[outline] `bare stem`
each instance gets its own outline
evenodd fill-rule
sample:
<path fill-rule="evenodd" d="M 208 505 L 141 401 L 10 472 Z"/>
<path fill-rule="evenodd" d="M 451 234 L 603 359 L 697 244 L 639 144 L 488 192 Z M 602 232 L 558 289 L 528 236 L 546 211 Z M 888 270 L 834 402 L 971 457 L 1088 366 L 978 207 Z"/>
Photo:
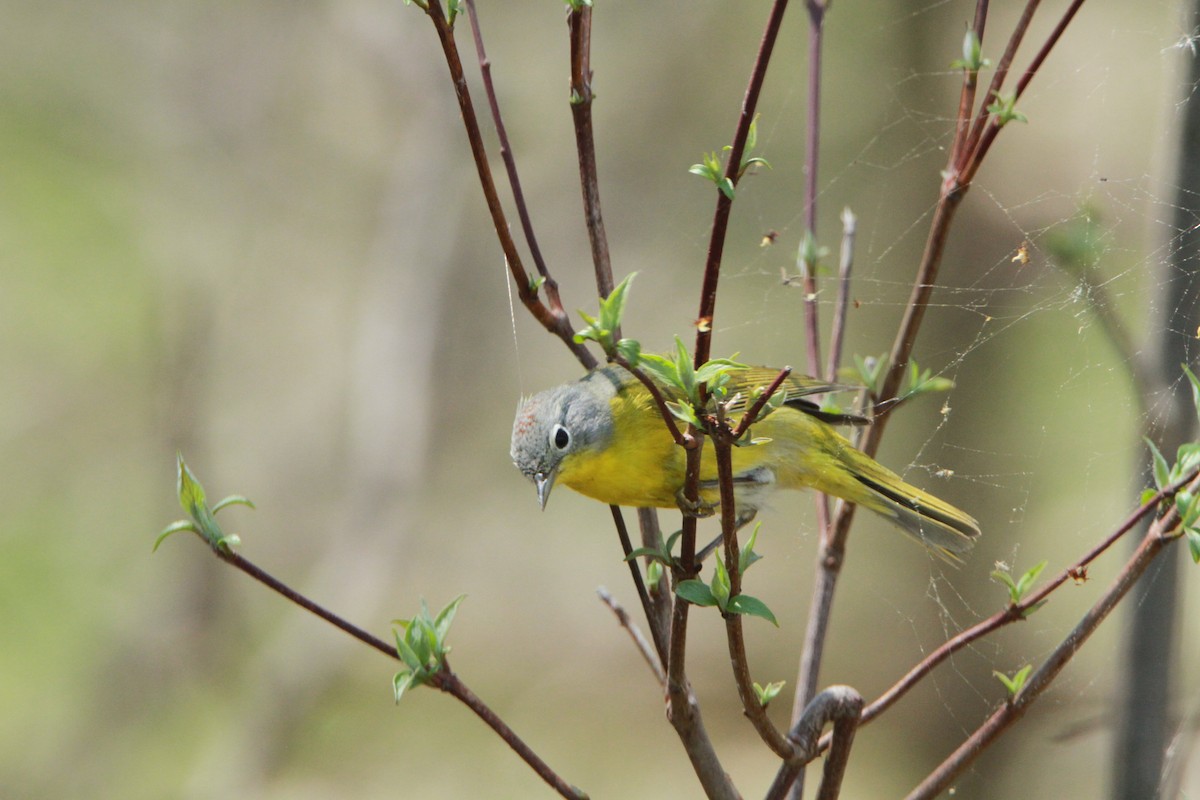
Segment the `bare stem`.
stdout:
<path fill-rule="evenodd" d="M 477 11 L 475 0 L 466 0 L 475 47 L 478 57 L 482 81 L 499 143 L 501 157 L 504 163 L 519 221 L 537 271 L 544 280 L 543 285 L 546 289 L 549 304 L 554 313 L 565 315 L 559 293 L 558 284 L 549 272 L 539 247 L 521 184 L 515 158 L 501 113 L 492 78 L 492 64 L 486 53 Z"/>
<path fill-rule="evenodd" d="M 944 761 L 923 780 L 908 796 L 908 800 L 923 800 L 941 794 L 989 746 L 1014 723 L 1021 718 L 1041 695 L 1162 551 L 1176 538 L 1169 534 L 1179 522 L 1174 506 L 1170 511 L 1152 525 L 1135 552 L 1100 599 L 1089 609 L 1066 638 L 1059 644 L 1038 670 L 1034 672 L 1020 692 L 998 709 Z M 1193 481 L 1189 488 L 1194 490 L 1200 481 Z"/>
<path fill-rule="evenodd" d="M 838 287 L 833 319 L 831 340 L 825 374 L 825 380 L 831 383 L 836 382 L 837 374 L 841 361 L 850 297 L 850 280 L 853 263 L 857 218 L 848 207 L 841 212 L 842 236 L 839 256 Z"/>
<path fill-rule="evenodd" d="M 438 679 L 434 685 L 442 691 L 451 695 L 465 704 L 515 751 L 547 783 L 563 797 L 575 800 L 587 800 L 587 794 L 563 780 L 531 749 L 515 734 L 503 720 L 467 687 L 447 666 L 437 675 Z"/>
<path fill-rule="evenodd" d="M 742 615 L 727 611 L 724 616 L 731 665 L 743 712 L 764 742 L 779 757 L 787 759 L 793 755 L 793 746 L 771 722 L 754 690 L 746 652 L 742 624 Z M 713 438 L 714 450 L 717 464 L 725 564 L 730 584 L 729 596 L 732 600 L 741 594 L 740 553 L 737 536 L 737 527 L 731 453 L 733 437 L 721 414 Z"/>
<path fill-rule="evenodd" d="M 805 192 L 804 199 L 806 238 L 815 243 L 817 239 L 817 184 L 820 136 L 820 93 L 822 69 L 823 24 L 828 0 L 805 0 L 809 21 L 808 76 L 806 113 Z M 803 276 L 806 346 L 810 375 L 820 375 L 820 354 L 816 275 L 817 263 L 805 263 Z"/>
<path fill-rule="evenodd" d="M 570 46 L 570 79 L 571 93 L 570 102 L 575 134 L 586 225 L 592 252 L 597 288 L 600 295 L 607 298 L 614 286 L 609 250 L 601 210 L 591 109 L 594 97 L 591 86 L 592 74 L 590 63 L 590 43 L 592 6 L 581 4 L 568 12 L 568 23 Z"/>
<path fill-rule="evenodd" d="M 618 622 L 627 632 L 654 675 L 659 684 L 665 686 L 666 676 L 662 666 L 661 660 L 636 624 L 617 600 L 604 587 L 600 587 L 597 591 L 598 596 L 609 608 L 617 618 Z"/>
<path fill-rule="evenodd" d="M 514 242 L 496 189 L 477 117 L 474 108 L 452 28 L 449 24 L 440 3 L 427 3 L 426 10 L 435 27 L 452 80 L 480 182 L 495 231 L 521 302 L 545 329 L 560 338 L 586 369 L 593 369 L 597 363 L 595 357 L 584 347 L 573 340 L 574 332 L 565 313 L 556 313 L 538 298 L 536 289 L 524 267 Z"/>
<path fill-rule="evenodd" d="M 658 622 L 660 618 L 654 611 L 654 606 L 649 595 L 636 560 L 632 558 L 633 549 L 621 510 L 613 504 L 610 508 L 626 560 L 656 646 L 658 660 L 660 664 L 666 658 L 667 648 L 667 633 Z"/>
<path fill-rule="evenodd" d="M 725 176 L 735 187 L 740 177 L 741 165 L 750 128 L 773 49 L 787 5 L 787 0 L 774 0 L 746 90 L 728 157 Z M 694 359 L 697 368 L 710 359 L 711 337 L 724 244 L 733 200 L 718 190 L 701 292 Z"/>
<path fill-rule="evenodd" d="M 823 781 L 818 794 L 818 800 L 835 800 L 839 796 L 841 783 L 847 764 L 850 750 L 859 722 L 863 701 L 861 695 L 850 686 L 834 685 L 823 691 L 808 704 L 789 732 L 788 738 L 795 743 L 797 748 L 795 756 L 782 765 L 766 795 L 766 800 L 782 800 L 793 787 L 804 766 L 817 756 L 816 743 L 825 725 L 830 722 L 834 724 L 832 748 L 825 764 Z"/>
<path fill-rule="evenodd" d="M 430 685 L 450 694 L 471 708 L 521 758 L 548 784 L 564 797 L 577 799 L 587 797 L 584 793 L 569 784 L 559 776 L 505 723 L 450 670 L 448 663 L 444 663 L 442 669 L 431 677 Z M 237 553 L 218 547 L 211 547 L 212 551 L 222 560 L 246 574 L 291 602 L 307 610 L 393 660 L 400 661 L 396 648 L 313 601 L 288 586 Z"/>

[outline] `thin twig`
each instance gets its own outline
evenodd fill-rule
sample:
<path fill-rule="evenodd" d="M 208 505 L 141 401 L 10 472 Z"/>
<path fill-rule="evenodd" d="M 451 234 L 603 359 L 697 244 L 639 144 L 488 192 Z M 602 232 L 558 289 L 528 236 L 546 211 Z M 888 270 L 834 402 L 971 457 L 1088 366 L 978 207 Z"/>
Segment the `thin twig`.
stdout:
<path fill-rule="evenodd" d="M 732 431 L 732 436 L 735 441 L 741 438 L 749 427 L 757 421 L 762 410 L 783 383 L 792 372 L 792 367 L 786 365 L 777 375 L 750 407 L 740 420 L 738 426 Z"/>
<path fill-rule="evenodd" d="M 959 160 L 947 164 L 925 247 L 914 280 L 911 294 L 889 355 L 889 367 L 879 394 L 874 399 L 875 412 L 894 401 L 907 370 L 907 366 L 932 293 L 935 287 L 953 219 L 988 148 L 997 131 L 986 127 L 981 146 L 972 146 L 971 139 L 956 151 Z M 793 710 L 793 719 L 797 719 L 816 684 L 823 657 L 824 645 L 838 579 L 845 554 L 845 547 L 856 506 L 848 503 L 840 503 L 829 537 L 822 537 L 812 601 Z M 874 423 L 866 432 L 859 448 L 868 455 L 875 456 L 890 416 L 876 413 Z M 1047 51 L 1058 41 L 1078 6 L 1073 6 L 1065 14 L 1043 48 Z M 977 5 L 976 28 L 982 32 L 986 8 L 981 4 Z M 1013 39 L 1024 36 L 1024 27 L 1013 32 Z M 1005 53 L 1014 52 L 1016 45 L 1011 42 Z M 1024 26 L 1028 25 L 1027 16 L 1023 16 Z"/>
<path fill-rule="evenodd" d="M 595 357 L 581 344 L 574 341 L 574 332 L 565 313 L 556 313 L 538 298 L 537 291 L 524 267 L 514 242 L 496 189 L 477 117 L 474 108 L 452 28 L 449 24 L 440 3 L 431 2 L 424 7 L 435 27 L 452 80 L 480 182 L 498 240 L 521 302 L 544 328 L 560 338 L 585 368 L 590 370 L 598 364 Z"/>
<path fill-rule="evenodd" d="M 465 704 L 503 739 L 541 777 L 562 796 L 574 800 L 587 800 L 588 795 L 565 781 L 559 776 L 531 749 L 513 732 L 503 720 L 467 687 L 447 665 L 437 676 L 436 686 Z"/>
<path fill-rule="evenodd" d="M 972 120 L 971 113 L 975 103 L 978 81 L 978 70 L 963 68 L 963 83 L 960 92 L 960 98 L 955 132 L 948 161 L 951 165 L 959 164 L 968 139 Z M 988 0 L 977 0 L 974 22 L 970 30 L 974 32 L 982 48 L 987 19 Z"/>
<path fill-rule="evenodd" d="M 667 428 L 676 444 L 686 449 L 696 447 L 696 438 L 689 433 L 680 430 L 661 390 L 653 380 L 641 370 L 633 366 L 624 357 L 614 354 L 610 357 L 613 362 L 626 370 L 639 380 L 650 393 Z"/>
<path fill-rule="evenodd" d="M 806 241 L 813 243 L 817 242 L 817 187 L 820 134 L 820 92 L 822 69 L 823 22 L 829 0 L 805 0 L 809 21 L 806 115 L 805 184 L 804 205 Z M 804 297 L 803 301 L 806 337 L 806 346 L 810 375 L 820 375 L 820 354 L 816 275 L 817 262 L 807 263 L 802 256 Z"/>
<path fill-rule="evenodd" d="M 550 274 L 543 257 L 531 220 L 526 200 L 521 185 L 514 155 L 502 117 L 492 78 L 491 62 L 485 51 L 475 0 L 466 0 L 475 48 L 478 56 L 482 81 L 499 143 L 501 157 L 504 163 L 519 221 L 537 271 L 542 278 L 551 310 L 558 314 L 567 315 L 562 305 L 557 282 Z"/>
<path fill-rule="evenodd" d="M 673 597 L 670 586 L 670 573 L 664 569 L 657 585 L 648 587 L 656 622 L 650 623 L 652 632 L 657 631 L 664 638 L 660 648 L 660 658 L 666 659 L 667 641 L 672 611 Z M 650 508 L 638 508 L 637 512 L 643 547 L 661 551 L 664 544 L 658 517 L 657 510 Z"/>
<path fill-rule="evenodd" d="M 472 709 L 515 752 L 545 781 L 565 798 L 587 798 L 585 794 L 562 779 L 501 719 L 450 670 L 448 663 L 444 663 L 442 669 L 430 677 L 430 685 L 450 694 Z M 212 551 L 222 560 L 253 578 L 265 586 L 381 653 L 397 661 L 401 660 L 396 648 L 313 601 L 288 586 L 237 553 L 218 547 L 211 547 Z"/>
<path fill-rule="evenodd" d="M 594 97 L 591 86 L 592 74 L 590 63 L 592 5 L 579 4 L 568 12 L 568 23 L 570 43 L 570 62 L 571 110 L 574 127 L 586 226 L 591 247 L 597 287 L 601 297 L 608 297 L 614 286 L 608 245 L 601 210 L 591 109 Z"/>
<path fill-rule="evenodd" d="M 625 610 L 606 588 L 600 586 L 596 593 L 615 615 L 619 623 L 627 632 L 645 661 L 650 668 L 659 684 L 665 686 L 666 678 L 660 659 L 651 645 L 645 638 L 636 624 Z"/>
<path fill-rule="evenodd" d="M 754 691 L 745 646 L 741 614 L 726 612 L 724 616 L 729 654 L 736 686 L 744 713 L 764 742 L 779 758 L 788 759 L 793 755 L 794 747 L 772 723 Z M 725 565 L 729 580 L 729 596 L 732 600 L 741 594 L 741 575 L 732 466 L 732 442 L 736 441 L 728 427 L 719 406 L 718 417 L 713 439 L 718 475 Z"/>
<path fill-rule="evenodd" d="M 842 228 L 842 237 L 839 255 L 838 288 L 833 315 L 831 340 L 824 380 L 831 383 L 836 381 L 838 370 L 840 366 L 847 322 L 847 314 L 850 301 L 850 280 L 853 262 L 857 222 L 856 217 L 847 206 L 841 214 Z"/>
<path fill-rule="evenodd" d="M 741 165 L 750 128 L 773 49 L 787 5 L 787 0 L 774 0 L 747 87 L 730 149 L 724 177 L 736 187 L 740 177 Z M 700 299 L 694 361 L 696 368 L 709 360 L 711 349 L 712 320 L 714 316 L 723 250 L 733 201 L 722 192 L 717 191 L 717 202 L 712 224 Z"/>
<path fill-rule="evenodd" d="M 635 559 L 631 558 L 633 550 L 623 516 L 618 506 L 611 505 L 610 508 L 626 560 L 641 603 L 648 622 L 657 652 L 659 662 L 665 659 L 667 651 L 667 634 L 658 623 L 659 617 L 653 613 L 654 607 L 644 582 L 641 572 Z"/>
<path fill-rule="evenodd" d="M 1200 475 L 1199 467 L 1154 495 L 1132 512 L 1109 534 L 1074 563 L 1015 605 L 1011 605 L 954 636 L 930 653 L 863 710 L 861 723 L 866 724 L 874 720 L 901 698 L 936 667 L 972 643 L 1011 623 L 1025 619 L 1028 611 L 1043 602 L 1069 579 L 1086 574 L 1086 568 L 1156 509 L 1166 499 L 1172 497 L 1181 489 Z M 828 735 L 820 743 L 821 751 L 830 744 Z"/>
<path fill-rule="evenodd" d="M 994 712 L 990 717 L 908 795 L 908 800 L 924 800 L 942 793 L 989 746 L 1014 723 L 1021 718 L 1041 695 L 1162 551 L 1177 538 L 1169 534 L 1179 523 L 1177 510 L 1173 507 L 1150 527 L 1138 548 L 1099 600 L 1088 610 L 1070 633 L 1055 649 L 1038 670 L 1033 673 L 1019 693 Z M 1195 480 L 1188 486 L 1193 492 L 1199 484 L 1200 480 Z"/>

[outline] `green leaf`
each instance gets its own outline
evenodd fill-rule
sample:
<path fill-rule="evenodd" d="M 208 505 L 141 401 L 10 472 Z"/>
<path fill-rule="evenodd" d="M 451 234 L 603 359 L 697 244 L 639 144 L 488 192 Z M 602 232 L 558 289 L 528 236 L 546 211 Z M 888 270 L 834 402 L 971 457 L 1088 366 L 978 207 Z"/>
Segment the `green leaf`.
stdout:
<path fill-rule="evenodd" d="M 399 704 L 406 691 L 413 686 L 414 675 L 413 671 L 403 670 L 396 673 L 393 678 L 393 684 L 394 700 L 396 704 Z"/>
<path fill-rule="evenodd" d="M 226 553 L 230 552 L 234 546 L 240 544 L 240 539 L 234 535 L 226 535 L 216 521 L 213 510 L 207 506 L 205 490 L 187 466 L 181 453 L 177 453 L 177 494 L 181 506 L 191 518 L 196 532 L 212 547 Z M 222 501 L 222 505 L 245 500 L 237 495 Z M 160 533 L 160 542 L 165 537 Z"/>
<path fill-rule="evenodd" d="M 755 553 L 753 549 L 756 543 L 757 536 L 762 525 L 762 521 L 758 521 L 755 525 L 750 537 L 746 544 L 742 547 L 739 556 L 739 574 L 745 574 L 749 567 L 762 558 L 759 554 Z"/>
<path fill-rule="evenodd" d="M 466 598 L 466 594 L 460 594 L 439 612 L 434 621 L 434 626 L 440 640 L 444 642 L 457 611 L 460 604 Z"/>
<path fill-rule="evenodd" d="M 697 579 L 689 579 L 679 583 L 676 588 L 676 594 L 681 598 L 696 605 L 708 607 L 717 605 L 717 601 L 708 585 Z"/>
<path fill-rule="evenodd" d="M 252 509 L 256 508 L 253 502 L 244 496 L 236 495 L 231 495 L 224 498 L 212 507 L 212 511 L 214 514 L 218 512 L 222 509 L 230 505 L 245 505 Z"/>
<path fill-rule="evenodd" d="M 1167 487 L 1170 483 L 1170 468 L 1157 446 L 1148 438 L 1144 438 L 1145 441 L 1150 449 L 1152 456 L 1152 472 L 1154 481 L 1157 489 L 1161 490 Z"/>
<path fill-rule="evenodd" d="M 968 29 L 962 43 L 962 58 L 952 62 L 950 66 L 954 69 L 961 69 L 971 72 L 977 72 L 990 65 L 990 61 L 982 57 L 981 50 L 981 43 L 977 34 L 974 30 Z"/>
<path fill-rule="evenodd" d="M 1015 604 L 1019 602 L 1019 598 L 1016 584 L 1009 573 L 1004 569 L 996 569 L 990 573 L 991 577 L 1003 583 L 1008 589 L 1012 603 Z"/>
<path fill-rule="evenodd" d="M 1185 532 L 1190 554 L 1193 559 L 1194 563 L 1200 563 L 1200 532 L 1195 529 L 1187 529 Z"/>
<path fill-rule="evenodd" d="M 711 592 L 715 599 L 719 608 L 723 611 L 727 610 L 729 601 L 731 588 L 729 575 L 722 558 L 718 557 L 714 559 L 715 563 L 714 575 L 710 585 Z"/>
<path fill-rule="evenodd" d="M 1028 664 L 1023 667 L 1014 675 L 1010 677 L 998 671 L 992 672 L 1002 683 L 1008 691 L 1010 698 L 1014 698 L 1023 688 L 1032 670 L 1032 665 Z"/>
<path fill-rule="evenodd" d="M 760 706 L 766 708 L 769 704 L 779 693 L 785 684 L 785 681 L 769 682 L 765 687 L 760 685 L 756 682 L 753 683 L 753 688 Z"/>
<path fill-rule="evenodd" d="M 662 577 L 664 568 L 661 561 L 656 560 L 651 562 L 647 565 L 646 572 L 646 583 L 652 587 L 657 585 L 660 581 Z"/>
<path fill-rule="evenodd" d="M 195 525 L 190 520 L 180 520 L 170 524 L 160 532 L 153 545 L 152 552 L 156 552 L 161 543 L 170 536 L 181 531 L 199 532 Z"/>
<path fill-rule="evenodd" d="M 996 124 L 1001 127 L 1013 121 L 1024 122 L 1028 121 L 1025 115 L 1015 109 L 1016 97 L 1015 92 L 1007 95 L 997 91 L 992 93 L 996 100 L 987 106 L 987 111 L 996 116 Z"/>
<path fill-rule="evenodd" d="M 601 300 L 600 305 L 600 319 L 604 329 L 615 330 L 620 327 L 628 295 L 628 290 L 637 273 L 632 272 L 613 288 L 608 297 Z"/>
<path fill-rule="evenodd" d="M 616 350 L 619 355 L 633 367 L 637 367 L 641 359 L 641 345 L 637 340 L 622 338 L 616 344 Z"/>
<path fill-rule="evenodd" d="M 767 605 L 757 598 L 744 594 L 739 594 L 728 602 L 727 612 L 759 617 L 768 621 L 779 628 L 777 620 Z"/>
<path fill-rule="evenodd" d="M 1200 381 L 1187 364 L 1181 364 L 1182 368 L 1189 381 L 1192 391 L 1193 403 L 1199 418 L 1200 416 Z"/>
<path fill-rule="evenodd" d="M 1034 582 L 1047 565 L 1048 561 L 1044 560 L 1027 571 L 1026 571 L 1019 580 L 1016 585 L 1016 589 L 1018 594 L 1018 600 L 1024 597 L 1032 586 Z"/>

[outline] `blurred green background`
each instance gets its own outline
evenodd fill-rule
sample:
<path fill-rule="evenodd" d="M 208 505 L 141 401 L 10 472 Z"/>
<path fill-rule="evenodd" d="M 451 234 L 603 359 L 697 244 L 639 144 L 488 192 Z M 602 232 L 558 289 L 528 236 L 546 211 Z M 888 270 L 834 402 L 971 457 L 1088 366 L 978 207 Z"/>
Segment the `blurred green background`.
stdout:
<path fill-rule="evenodd" d="M 516 398 L 578 375 L 578 365 L 512 301 L 433 29 L 420 11 L 397 2 L 81 3 L 7 1 L 0 31 L 0 376 L 0 796 L 16 798 L 545 797 L 550 791 L 461 705 L 427 690 L 391 703 L 392 664 L 215 561 L 194 538 L 176 537 L 151 556 L 155 533 L 181 515 L 174 497 L 174 453 L 181 449 L 212 497 L 244 493 L 259 505 L 222 515 L 243 538 L 242 553 L 309 596 L 383 636 L 390 620 L 467 593 L 451 638 L 455 670 L 569 780 L 600 798 L 692 798 L 700 794 L 651 676 L 593 590 L 604 584 L 632 609 L 636 604 L 606 508 L 562 490 L 543 514 L 507 455 Z M 1140 424 L 1124 371 L 1072 281 L 1053 269 L 1038 241 L 1088 201 L 1104 215 L 1107 288 L 1136 331 L 1154 323 L 1153 298 L 1169 243 L 1170 175 L 1185 27 L 1175 3 L 1088 4 L 1021 104 L 1031 123 L 1004 132 L 961 213 L 916 358 L 958 381 L 950 395 L 915 401 L 890 428 L 881 460 L 979 517 L 986 535 L 966 567 L 948 572 L 877 521 L 859 517 L 840 589 L 823 683 L 851 683 L 870 699 L 949 634 L 1000 607 L 1005 594 L 987 577 L 996 561 L 1061 569 L 1135 505 Z M 601 188 L 617 277 L 638 270 L 625 330 L 655 350 L 691 329 L 714 191 L 686 168 L 730 137 L 767 3 L 597 3 L 593 50 Z M 819 239 L 835 248 L 844 204 L 860 216 L 848 353 L 879 354 L 890 346 L 934 202 L 960 79 L 952 69 L 972 3 L 836 3 L 828 19 Z M 760 108 L 760 152 L 774 165 L 739 189 L 717 316 L 715 350 L 765 364 L 803 364 L 801 294 L 779 282 L 801 238 L 805 29 L 800 5 L 791 11 Z M 561 2 L 480 3 L 503 108 L 543 247 L 569 309 L 595 307 L 567 102 L 567 38 Z M 958 656 L 856 740 L 846 798 L 903 795 L 1003 699 L 992 673 L 1043 659 L 1116 571 L 1112 555 L 1030 620 Z M 1029 717 L 972 767 L 959 797 L 1097 797 L 1107 782 L 1117 620 L 1091 641 Z M 773 607 L 783 626 L 748 625 L 755 678 L 793 682 L 816 552 L 810 498 L 782 496 L 765 519 L 751 590 Z M 775 762 L 740 716 L 717 615 L 695 614 L 689 659 L 708 725 L 743 793 L 761 795 Z M 1189 585 L 1181 655 L 1197 660 L 1196 593 Z M 1015 12 L 1004 3 L 987 30 L 993 60 Z M 1186 771 L 1191 739 L 1186 721 L 1175 766 Z M 1191 766 L 1182 785 L 1200 793 L 1200 769 Z M 1180 715 L 1196 712 L 1193 688 L 1180 697 Z M 1028 239 L 1031 263 L 1010 261 Z M 1050 8 L 1029 41 L 1050 28 Z"/>

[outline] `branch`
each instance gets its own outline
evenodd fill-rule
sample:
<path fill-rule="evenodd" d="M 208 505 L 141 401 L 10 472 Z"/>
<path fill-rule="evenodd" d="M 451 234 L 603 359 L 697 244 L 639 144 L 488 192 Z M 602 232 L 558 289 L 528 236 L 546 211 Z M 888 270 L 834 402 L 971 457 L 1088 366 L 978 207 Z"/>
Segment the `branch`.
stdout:
<path fill-rule="evenodd" d="M 468 706 L 523 760 L 548 784 L 565 798 L 586 798 L 585 794 L 562 779 L 501 719 L 450 670 L 448 663 L 444 663 L 443 668 L 432 676 L 429 684 L 455 697 Z M 217 557 L 248 575 L 295 604 L 307 610 L 381 653 L 397 661 L 402 661 L 395 647 L 353 624 L 296 591 L 235 552 L 219 547 L 210 547 Z"/>
<path fill-rule="evenodd" d="M 866 724 L 878 717 L 902 697 L 936 667 L 972 643 L 1011 623 L 1023 620 L 1028 611 L 1041 603 L 1068 580 L 1084 574 L 1091 563 L 1156 509 L 1162 501 L 1173 496 L 1181 489 L 1200 475 L 1200 467 L 1161 491 L 1136 509 L 1116 528 L 1071 566 L 1061 571 L 1051 580 L 1017 604 L 1009 606 L 948 640 L 923 659 L 863 710 L 861 723 Z M 829 737 L 825 737 L 820 744 L 821 751 L 829 745 Z"/>
<path fill-rule="evenodd" d="M 837 374 L 841 361 L 850 295 L 850 279 L 853 262 L 857 218 L 847 206 L 841 216 L 843 230 L 839 257 L 838 288 L 832 325 L 832 333 L 825 378 L 830 383 L 836 382 Z"/>
<path fill-rule="evenodd" d="M 974 146 L 970 137 L 959 147 L 952 147 L 933 218 L 908 302 L 889 355 L 889 368 L 874 406 L 876 412 L 896 398 L 931 296 L 937 280 L 952 222 L 972 179 L 999 130 L 997 125 L 986 126 L 980 145 Z M 834 596 L 844 557 L 846 541 L 856 506 L 842 502 L 827 536 L 823 536 L 818 557 L 818 566 L 793 710 L 793 719 L 797 719 L 817 684 Z M 870 457 L 876 454 L 890 416 L 876 413 L 873 425 L 867 430 L 860 449 Z M 1045 56 L 1059 39 L 1083 0 L 1076 0 L 1066 12 L 1039 52 L 1034 67 L 1040 68 Z M 1030 0 L 1030 5 L 1012 35 L 1001 67 L 1005 72 L 1028 25 L 1028 17 L 1038 0 Z M 981 37 L 986 21 L 986 3 L 981 0 L 977 5 L 975 26 Z M 964 96 L 960 100 L 960 116 L 963 104 L 974 87 L 964 87 Z M 961 115 L 955 136 L 961 136 L 964 129 Z M 1022 90 L 1033 75 L 1028 73 L 1021 85 Z"/>
<path fill-rule="evenodd" d="M 766 800 L 782 800 L 794 783 L 805 765 L 817 756 L 816 741 L 827 722 L 834 722 L 833 745 L 825 764 L 823 780 L 818 795 L 818 800 L 835 800 L 839 796 L 841 783 L 847 764 L 850 750 L 858 725 L 863 702 L 861 695 L 850 686 L 836 685 L 825 689 L 808 704 L 789 733 L 789 739 L 797 744 L 797 755 L 782 765 L 766 795 Z"/>
<path fill-rule="evenodd" d="M 625 610 L 606 588 L 600 587 L 597 591 L 598 596 L 607 605 L 617 618 L 619 624 L 627 631 L 639 652 L 650 668 L 659 684 L 665 686 L 666 678 L 660 659 L 635 623 Z"/>
<path fill-rule="evenodd" d="M 732 800 L 740 796 L 721 764 L 703 724 L 699 706 L 686 676 L 685 661 L 688 617 L 691 603 L 677 597 L 672 608 L 667 681 L 668 717 L 678 735 L 708 798 L 728 798 Z M 673 571 L 673 583 L 694 577 L 698 570 L 695 547 L 697 520 L 694 515 L 683 514 L 680 563 Z M 686 450 L 685 499 L 697 503 L 701 449 L 699 446 Z M 695 436 L 698 445 L 703 439 L 689 425 L 689 433 Z"/>
<path fill-rule="evenodd" d="M 575 800 L 587 800 L 587 794 L 564 781 L 521 740 L 515 734 L 500 717 L 468 688 L 447 666 L 438 675 L 434 684 L 438 689 L 451 695 L 465 704 L 490 727 L 551 786 L 563 797 Z"/>
<path fill-rule="evenodd" d="M 601 297 L 608 297 L 614 286 L 609 250 L 601 211 L 591 110 L 594 97 L 591 87 L 590 44 L 592 6 L 581 4 L 568 12 L 568 23 L 570 42 L 570 60 L 571 112 L 574 126 L 586 223 L 591 248 L 597 288 Z"/>
<path fill-rule="evenodd" d="M 574 333 L 567 317 L 559 308 L 557 313 L 538 299 L 537 292 L 524 267 L 514 242 L 495 186 L 482 137 L 452 29 L 439 2 L 430 2 L 425 9 L 436 29 L 455 90 L 473 158 L 475 162 L 480 182 L 496 233 L 521 302 L 544 328 L 561 339 L 585 368 L 590 370 L 598 364 L 595 358 L 585 347 L 573 340 Z"/>
<path fill-rule="evenodd" d="M 567 316 L 562 305 L 557 282 L 550 274 L 543 258 L 531 220 L 519 177 L 514 155 L 501 114 L 491 74 L 491 63 L 486 54 L 477 12 L 475 0 L 466 0 L 475 47 L 478 57 L 482 81 L 499 143 L 501 157 L 504 163 L 514 202 L 525 238 L 538 273 L 542 278 L 551 310 L 556 315 Z"/>
<path fill-rule="evenodd" d="M 989 746 L 1014 723 L 1022 717 L 1138 580 L 1153 561 L 1174 539 L 1171 532 L 1180 521 L 1173 505 L 1170 510 L 1152 525 L 1137 549 L 1105 593 L 1087 612 L 1067 637 L 1055 649 L 1046 661 L 1029 679 L 1021 691 L 993 713 L 973 734 L 908 795 L 908 800 L 923 800 L 941 793 Z M 1200 480 L 1193 480 L 1188 488 L 1193 492 L 1200 484 Z"/>
<path fill-rule="evenodd" d="M 806 241 L 816 243 L 817 208 L 816 204 L 820 127 L 820 88 L 822 68 L 823 23 L 829 0 L 805 0 L 809 20 L 808 79 L 807 94 L 804 209 L 805 213 Z M 816 276 L 816 262 L 806 263 L 803 276 L 805 329 L 809 372 L 814 376 L 820 374 L 820 355 Z"/>
<path fill-rule="evenodd" d="M 724 615 L 729 653 L 735 682 L 744 713 L 764 742 L 779 758 L 788 759 L 794 755 L 794 747 L 772 724 L 754 690 L 746 653 L 742 624 L 742 615 L 727 611 Z M 722 416 L 714 431 L 713 442 L 717 464 L 725 563 L 730 585 L 729 596 L 731 600 L 741 594 L 741 577 L 731 453 L 732 443 L 735 439 Z M 776 380 L 776 386 L 782 377 Z"/>
<path fill-rule="evenodd" d="M 733 201 L 722 192 L 718 191 L 701 291 L 694 359 L 696 368 L 708 361 L 711 353 L 711 335 L 723 250 Z M 787 5 L 787 0 L 774 0 L 751 74 L 728 156 L 725 178 L 736 187 L 750 127 L 772 52 Z"/>
<path fill-rule="evenodd" d="M 659 412 L 676 444 L 686 449 L 697 447 L 697 438 L 690 433 L 681 432 L 661 390 L 643 371 L 633 366 L 624 358 L 614 353 L 610 357 L 612 362 L 624 368 L 640 381 L 651 395 Z"/>
<path fill-rule="evenodd" d="M 658 675 L 662 670 L 661 664 L 667 653 L 667 634 L 659 623 L 660 617 L 654 613 L 654 607 L 635 559 L 631 558 L 633 550 L 623 516 L 618 506 L 612 505 L 610 507 L 626 561 L 628 565 L 648 622 L 657 652 L 657 666 L 652 665 Z M 664 682 L 664 678 L 660 677 L 660 683 Z M 606 592 L 600 596 L 605 598 Z"/>

